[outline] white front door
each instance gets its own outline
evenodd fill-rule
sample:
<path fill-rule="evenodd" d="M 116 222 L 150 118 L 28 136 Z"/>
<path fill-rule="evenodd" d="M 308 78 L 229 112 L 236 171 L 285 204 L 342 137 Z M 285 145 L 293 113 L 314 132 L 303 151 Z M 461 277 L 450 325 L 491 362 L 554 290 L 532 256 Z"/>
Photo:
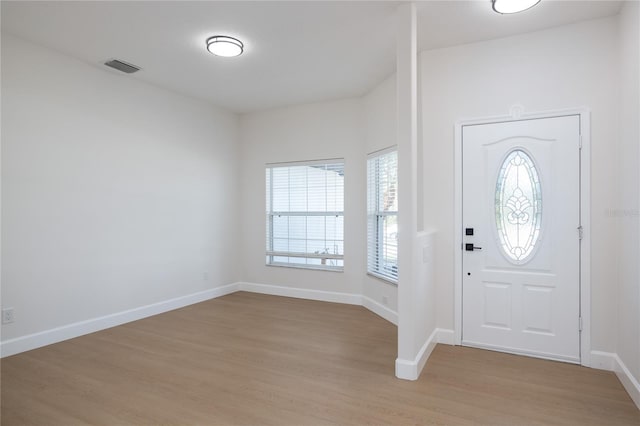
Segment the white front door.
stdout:
<path fill-rule="evenodd" d="M 580 357 L 580 123 L 579 114 L 558 117 L 462 126 L 463 176 L 462 255 L 462 344 L 496 350 L 579 363 Z"/>

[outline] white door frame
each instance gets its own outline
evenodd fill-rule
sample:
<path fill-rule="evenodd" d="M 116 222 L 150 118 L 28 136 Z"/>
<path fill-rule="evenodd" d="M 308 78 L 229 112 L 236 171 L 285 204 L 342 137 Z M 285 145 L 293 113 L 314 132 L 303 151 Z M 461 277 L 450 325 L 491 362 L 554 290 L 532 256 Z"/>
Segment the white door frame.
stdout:
<path fill-rule="evenodd" d="M 580 138 L 581 142 L 580 163 L 580 207 L 581 225 L 583 229 L 583 237 L 580 252 L 580 312 L 581 320 L 580 353 L 581 365 L 589 367 L 591 347 L 590 339 L 591 321 L 591 281 L 590 270 L 591 258 L 590 219 L 591 215 L 590 206 L 590 180 L 591 172 L 590 139 L 590 110 L 586 108 L 565 109 L 533 113 L 523 113 L 521 105 L 516 105 L 510 109 L 510 115 L 489 117 L 477 119 L 460 120 L 456 122 L 455 131 L 454 226 L 454 344 L 461 345 L 462 339 L 462 244 L 463 240 L 462 227 L 462 127 L 468 125 L 486 124 L 515 121 L 529 119 L 540 119 L 571 115 L 580 115 Z"/>

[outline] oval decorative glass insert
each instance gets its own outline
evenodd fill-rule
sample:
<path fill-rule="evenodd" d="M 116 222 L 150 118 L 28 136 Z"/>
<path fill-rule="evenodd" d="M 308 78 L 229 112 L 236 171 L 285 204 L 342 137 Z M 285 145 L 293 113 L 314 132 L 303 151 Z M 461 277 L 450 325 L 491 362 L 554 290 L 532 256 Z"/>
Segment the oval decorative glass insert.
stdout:
<path fill-rule="evenodd" d="M 538 171 L 531 157 L 524 151 L 520 149 L 515 149 L 508 154 L 500 168 L 498 175 L 495 192 L 495 219 L 501 246 L 507 258 L 516 263 L 520 264 L 526 261 L 532 254 L 540 235 L 542 214 L 542 199 L 541 188 Z"/>

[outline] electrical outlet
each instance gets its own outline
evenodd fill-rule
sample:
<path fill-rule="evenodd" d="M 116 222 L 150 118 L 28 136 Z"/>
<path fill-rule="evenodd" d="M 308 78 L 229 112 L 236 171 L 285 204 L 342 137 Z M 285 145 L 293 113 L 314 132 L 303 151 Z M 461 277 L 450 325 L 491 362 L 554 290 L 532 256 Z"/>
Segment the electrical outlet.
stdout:
<path fill-rule="evenodd" d="M 14 308 L 4 308 L 6 309 L 2 309 L 2 324 L 6 324 L 13 323 L 15 319 L 14 316 Z"/>
<path fill-rule="evenodd" d="M 382 304 L 386 306 L 388 305 L 388 297 L 386 296 L 382 296 Z"/>

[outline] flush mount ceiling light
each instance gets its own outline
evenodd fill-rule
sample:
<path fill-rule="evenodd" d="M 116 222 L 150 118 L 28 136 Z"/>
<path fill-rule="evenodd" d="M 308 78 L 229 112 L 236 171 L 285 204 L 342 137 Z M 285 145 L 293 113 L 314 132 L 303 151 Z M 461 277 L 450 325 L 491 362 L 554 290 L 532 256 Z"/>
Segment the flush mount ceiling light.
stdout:
<path fill-rule="evenodd" d="M 217 56 L 228 57 L 232 57 L 239 56 L 243 51 L 243 44 L 241 41 L 229 36 L 221 36 L 219 35 L 208 38 L 206 42 L 207 46 L 207 50 L 211 53 Z"/>
<path fill-rule="evenodd" d="M 501 14 L 510 14 L 520 12 L 528 9 L 536 5 L 541 0 L 492 0 L 492 6 L 494 11 Z"/>

